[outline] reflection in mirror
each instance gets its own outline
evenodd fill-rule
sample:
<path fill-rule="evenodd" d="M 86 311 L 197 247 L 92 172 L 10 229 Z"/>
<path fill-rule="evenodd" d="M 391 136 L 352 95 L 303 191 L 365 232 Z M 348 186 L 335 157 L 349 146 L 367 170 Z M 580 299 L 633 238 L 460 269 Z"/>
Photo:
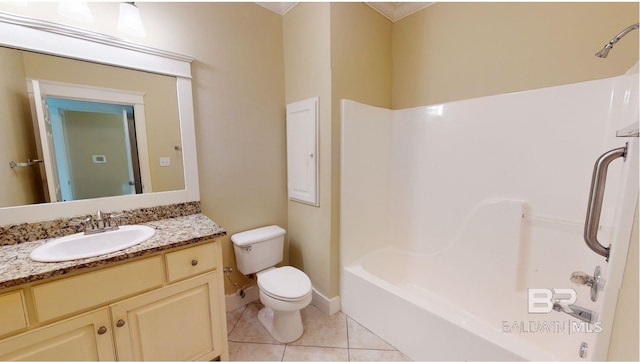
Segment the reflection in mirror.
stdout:
<path fill-rule="evenodd" d="M 25 205 L 53 200 L 72 200 L 144 192 L 172 191 L 186 189 L 182 157 L 176 81 L 173 77 L 13 49 L 0 47 L 0 122 L 6 132 L 0 132 L 0 207 Z M 110 151 L 113 157 L 104 149 L 88 149 L 89 146 L 107 145 L 100 137 L 106 135 L 107 130 L 95 131 L 92 137 L 99 137 L 90 142 L 87 135 L 84 144 L 66 144 L 61 140 L 78 130 L 61 126 L 65 124 L 86 125 L 86 110 L 65 106 L 49 109 L 49 114 L 54 114 L 57 136 L 50 135 L 52 146 L 43 145 L 38 126 L 36 104 L 29 101 L 29 96 L 35 99 L 30 85 L 32 79 L 52 89 L 72 85 L 84 87 L 80 95 L 64 96 L 48 90 L 42 93 L 49 103 L 53 98 L 95 102 L 119 107 L 117 121 L 118 129 L 120 149 Z M 118 185 L 98 186 L 96 179 L 85 179 L 86 175 L 98 176 L 97 167 L 92 170 L 90 166 L 109 166 L 118 157 L 122 157 L 123 175 Z M 100 98 L 97 94 L 106 90 L 139 96 L 139 101 Z M 45 161 L 27 166 L 27 159 Z M 49 161 L 45 156 L 47 146 L 52 150 Z M 20 167 L 9 167 L 10 160 L 19 163 Z M 144 122 L 138 122 L 141 115 Z"/>
<path fill-rule="evenodd" d="M 53 148 L 53 158 L 51 162 L 56 169 L 57 179 L 53 180 L 56 193 L 56 201 L 64 201 L 142 193 L 142 186 L 135 128 L 135 118 L 133 106 L 127 105 L 85 101 L 46 96 L 43 103 L 47 108 L 44 117 L 48 115 L 51 128 L 53 144 L 44 148 Z M 40 154 L 39 159 L 45 159 Z M 44 131 L 39 129 L 40 134 Z"/>

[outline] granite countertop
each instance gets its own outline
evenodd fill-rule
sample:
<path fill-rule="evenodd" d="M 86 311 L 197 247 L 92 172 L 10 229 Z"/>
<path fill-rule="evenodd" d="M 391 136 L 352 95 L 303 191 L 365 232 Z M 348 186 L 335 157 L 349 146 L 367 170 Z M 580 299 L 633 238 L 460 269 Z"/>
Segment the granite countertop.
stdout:
<path fill-rule="evenodd" d="M 151 238 L 135 246 L 117 252 L 106 254 L 101 256 L 71 261 L 47 263 L 33 261 L 28 257 L 32 250 L 52 239 L 46 239 L 12 245 L 0 246 L 0 292 L 6 288 L 65 274 L 78 270 L 85 269 L 142 256 L 151 253 L 187 245 L 225 235 L 226 231 L 204 215 L 199 213 L 190 215 L 147 222 L 139 224 L 155 228 L 156 232 Z"/>

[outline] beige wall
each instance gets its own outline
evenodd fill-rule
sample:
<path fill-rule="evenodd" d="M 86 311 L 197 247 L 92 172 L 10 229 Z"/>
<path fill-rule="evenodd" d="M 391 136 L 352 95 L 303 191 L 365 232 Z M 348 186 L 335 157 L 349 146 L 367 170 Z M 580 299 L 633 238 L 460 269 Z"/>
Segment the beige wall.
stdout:
<path fill-rule="evenodd" d="M 332 112 L 331 83 L 331 58 L 330 3 L 300 3 L 283 16 L 283 25 L 286 104 L 316 96 L 319 98 L 319 207 L 312 206 L 292 201 L 288 201 L 288 222 L 290 263 L 306 272 L 317 290 L 328 296 L 334 292 L 331 263 L 331 225 L 332 199 L 331 176 L 333 171 L 331 157 Z"/>
<path fill-rule="evenodd" d="M 339 294 L 339 238 L 340 124 L 340 100 L 346 98 L 384 107 L 391 107 L 391 23 L 364 3 L 301 3 L 285 15 L 283 20 L 285 60 L 286 102 L 289 103 L 318 95 L 320 99 L 320 159 L 320 207 L 289 201 L 289 227 L 290 263 L 301 268 L 311 277 L 314 287 L 329 299 Z"/>
<path fill-rule="evenodd" d="M 551 2 L 529 3 L 436 3 L 393 24 L 393 108 L 397 109 L 552 86 L 620 75 L 638 61 L 638 31 L 631 32 L 615 46 L 606 60 L 595 57 L 595 53 L 624 27 L 638 22 L 638 3 L 557 3 Z"/>
<path fill-rule="evenodd" d="M 204 213 L 227 230 L 229 234 L 264 225 L 277 224 L 287 229 L 286 172 L 284 114 L 284 82 L 282 17 L 252 3 L 138 3 L 148 35 L 145 39 L 120 33 L 116 30 L 118 3 L 88 3 L 96 22 L 89 24 L 70 20 L 56 14 L 57 3 L 31 3 L 25 8 L 0 3 L 0 11 L 7 11 L 94 30 L 150 46 L 195 57 L 192 68 L 201 205 Z M 222 238 L 224 265 L 236 268 L 229 236 Z M 231 277 L 241 284 L 245 279 L 235 271 Z M 226 283 L 226 290 L 229 294 L 236 289 Z"/>
<path fill-rule="evenodd" d="M 127 160 L 129 156 L 124 145 L 127 141 L 125 138 L 122 114 L 70 111 L 64 111 L 64 128 L 67 141 L 70 168 L 73 192 L 75 199 L 82 199 L 120 195 L 126 190 L 132 188 L 126 182 L 130 180 Z M 94 163 L 92 155 L 105 155 L 107 163 Z M 87 127 L 88 122 L 92 125 Z"/>
<path fill-rule="evenodd" d="M 44 198 L 38 166 L 9 168 L 7 164 L 11 161 L 26 162 L 28 158 L 37 159 L 37 153 L 31 118 L 29 102 L 25 79 L 25 72 L 21 52 L 0 47 L 0 79 L 3 85 L 0 89 L 0 121 L 2 125 L 2 131 L 0 131 L 0 164 L 2 168 L 0 172 L 0 207 L 13 206 L 43 202 Z"/>
<path fill-rule="evenodd" d="M 246 280 L 237 270 L 230 235 L 249 229 L 276 223 L 287 230 L 286 169 L 284 107 L 284 75 L 282 17 L 252 3 L 139 3 L 149 34 L 149 45 L 190 55 L 196 59 L 192 66 L 200 190 L 203 213 L 225 228 L 229 235 L 222 239 L 224 264 L 234 268 L 233 279 L 242 285 Z M 236 289 L 225 280 L 227 294 Z"/>

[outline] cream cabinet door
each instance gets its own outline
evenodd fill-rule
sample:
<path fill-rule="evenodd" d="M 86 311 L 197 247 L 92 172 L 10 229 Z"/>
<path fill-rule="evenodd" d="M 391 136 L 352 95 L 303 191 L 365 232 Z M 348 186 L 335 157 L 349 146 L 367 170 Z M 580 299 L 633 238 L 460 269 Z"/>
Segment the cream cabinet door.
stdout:
<path fill-rule="evenodd" d="M 219 327 L 223 321 L 219 321 L 218 288 L 215 271 L 161 289 L 143 294 L 111 305 L 111 312 L 118 360 L 210 360 L 222 353 L 222 338 Z"/>
<path fill-rule="evenodd" d="M 0 360 L 58 361 L 79 360 L 83 361 L 114 360 L 115 356 L 108 309 L 104 308 L 95 311 L 71 318 L 0 341 Z"/>

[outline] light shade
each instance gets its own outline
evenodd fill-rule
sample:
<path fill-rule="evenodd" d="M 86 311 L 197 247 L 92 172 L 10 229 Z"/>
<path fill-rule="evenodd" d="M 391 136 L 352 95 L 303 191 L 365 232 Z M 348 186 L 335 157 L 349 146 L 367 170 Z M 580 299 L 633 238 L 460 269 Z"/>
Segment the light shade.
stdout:
<path fill-rule="evenodd" d="M 118 22 L 117 29 L 122 32 L 125 33 L 141 37 L 146 37 L 146 32 L 142 23 L 139 9 L 131 2 L 126 3 L 121 3 L 120 6 Z"/>
<path fill-rule="evenodd" d="M 86 2 L 82 1 L 63 1 L 58 4 L 57 11 L 60 15 L 71 19 L 76 20 L 87 22 L 93 22 L 94 20 L 90 10 Z"/>

